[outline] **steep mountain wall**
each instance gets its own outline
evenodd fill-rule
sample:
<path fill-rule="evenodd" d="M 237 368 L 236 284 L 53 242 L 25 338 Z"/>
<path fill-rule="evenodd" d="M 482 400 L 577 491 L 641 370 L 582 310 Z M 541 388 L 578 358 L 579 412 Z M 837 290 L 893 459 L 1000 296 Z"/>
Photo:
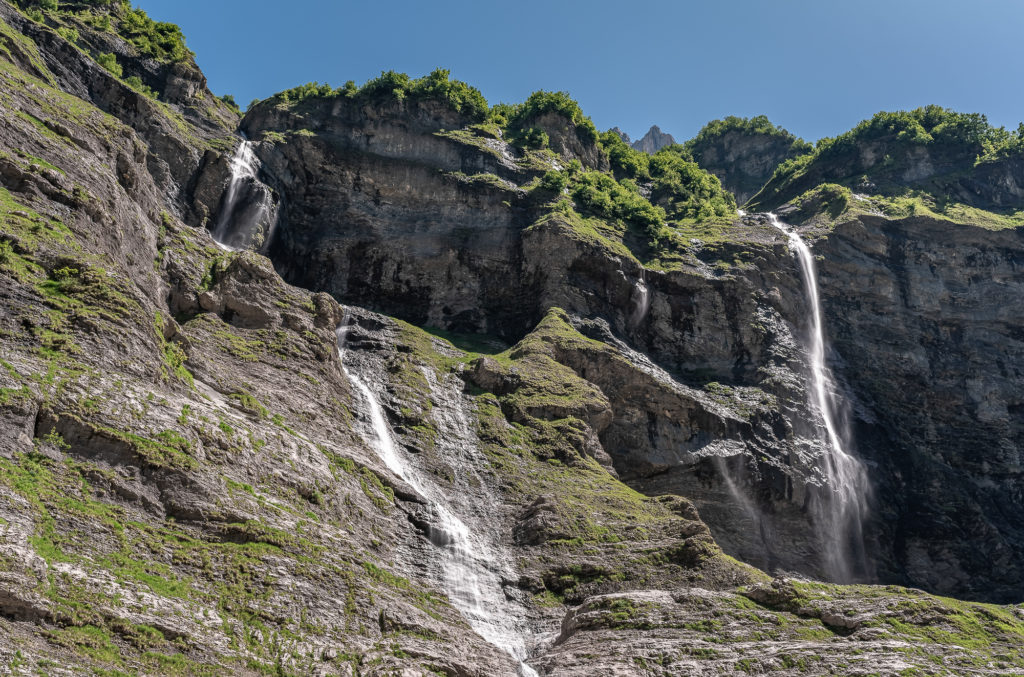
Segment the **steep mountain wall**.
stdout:
<path fill-rule="evenodd" d="M 171 64 L 147 57 L 115 30 L 125 6 L 70 2 L 36 20 L 0 2 L 0 640 L 0 662 L 16 674 L 513 675 L 518 660 L 485 639 L 451 578 L 441 505 L 464 524 L 487 557 L 488 611 L 541 674 L 853 674 L 943 667 L 948 673 L 999 674 L 1020 669 L 1024 608 L 962 603 L 903 588 L 774 580 L 726 552 L 775 572 L 821 575 L 826 537 L 811 506 L 831 496 L 820 417 L 807 405 L 806 298 L 784 236 L 759 215 L 682 224 L 689 234 L 669 240 L 569 209 L 552 173 L 607 169 L 607 157 L 561 113 L 540 116 L 551 148 L 530 150 L 438 100 L 323 96 L 285 106 L 265 101 L 243 121 L 281 211 L 269 257 L 221 248 L 208 235 L 224 202 L 237 143 L 231 111 L 210 94 L 189 56 Z M 924 218 L 892 219 L 852 212 L 824 228 L 818 213 L 804 232 L 815 233 L 834 367 L 853 397 L 857 440 L 876 486 L 868 548 L 881 578 L 979 598 L 1018 601 L 1020 542 L 1012 516 L 1019 508 L 1019 324 L 1012 314 L 1019 274 L 1018 231 L 991 232 Z M 369 398 L 374 400 L 416 486 L 387 464 Z M 344 317 L 349 323 L 343 359 L 335 334 Z M 115 53 L 121 76 L 95 62 Z"/>
<path fill-rule="evenodd" d="M 759 216 L 731 223 L 724 242 L 710 249 L 694 246 L 675 270 L 649 270 L 623 245 L 589 234 L 570 218 L 548 214 L 531 181 L 538 175 L 520 149 L 469 128 L 451 131 L 461 120 L 420 103 L 368 108 L 338 99 L 295 106 L 262 105 L 248 115 L 244 124 L 286 199 L 284 220 L 271 255 L 278 269 L 290 282 L 353 300 L 417 324 L 517 341 L 553 307 L 567 311 L 579 329 L 606 344 L 617 345 L 633 364 L 615 369 L 605 353 L 565 353 L 556 358 L 601 389 L 612 405 L 612 422 L 596 432 L 618 475 L 645 493 L 675 492 L 693 499 L 725 550 L 759 566 L 818 573 L 826 538 L 808 506 L 832 491 L 816 469 L 826 448 L 819 416 L 807 403 L 807 307 L 797 265 L 785 250 L 783 236 Z M 823 257 L 821 285 L 826 295 L 826 324 L 835 341 L 832 359 L 838 376 L 854 396 L 851 422 L 875 486 L 865 545 L 871 562 L 856 575 L 1007 601 L 1019 576 L 1014 564 L 994 572 L 969 554 L 1006 548 L 1008 562 L 1019 561 L 1020 535 L 1000 511 L 1017 509 L 1014 465 L 999 465 L 991 477 L 957 461 L 936 487 L 973 506 L 950 517 L 943 503 L 907 497 L 906 486 L 937 481 L 931 473 L 905 477 L 907 457 L 931 458 L 941 427 L 961 427 L 964 451 L 990 429 L 990 444 L 1017 450 L 1019 432 L 1006 420 L 994 426 L 929 403 L 924 408 L 905 387 L 909 381 L 944 402 L 952 390 L 919 373 L 885 382 L 893 356 L 876 354 L 890 341 L 874 339 L 898 331 L 904 341 L 935 345 L 933 359 L 968 370 L 943 375 L 953 383 L 995 382 L 1009 410 L 1017 405 L 1013 392 L 1015 345 L 1013 319 L 989 340 L 1005 352 L 1001 362 L 975 359 L 973 341 L 944 341 L 926 320 L 904 323 L 905 309 L 896 301 L 884 308 L 871 304 L 872 326 L 853 326 L 855 299 L 874 297 L 860 275 L 888 290 L 914 285 L 901 248 L 879 242 L 916 242 L 924 220 L 885 220 L 866 213 L 855 215 L 814 246 Z M 997 234 L 975 227 L 929 222 L 924 246 L 914 255 L 928 261 L 932 285 L 996 275 L 1001 298 L 1012 298 L 1014 268 L 988 269 L 989 255 L 953 256 L 972 236 L 1002 242 L 998 260 L 1013 261 L 1020 242 L 1016 230 Z M 997 296 L 972 291 L 961 315 L 942 305 L 934 310 L 943 323 L 983 322 Z M 933 521 L 948 522 L 958 554 L 941 554 L 953 541 L 921 542 Z M 987 483 L 1000 476 L 989 498 L 975 497 L 970 485 Z M 935 574 L 921 548 L 947 563 L 948 573 Z"/>
<path fill-rule="evenodd" d="M 875 420 L 861 436 L 860 448 L 878 465 L 877 509 L 894 521 L 881 520 L 894 551 L 889 566 L 905 573 L 905 579 L 929 590 L 1013 601 L 1019 594 L 1024 537 L 1018 516 L 1024 508 L 1021 485 L 1024 422 L 1022 418 L 1024 349 L 1019 303 L 1024 287 L 1024 238 L 1018 229 L 994 231 L 927 218 L 888 219 L 866 216 L 841 223 L 815 250 L 822 256 L 821 281 L 834 348 L 861 408 Z"/>

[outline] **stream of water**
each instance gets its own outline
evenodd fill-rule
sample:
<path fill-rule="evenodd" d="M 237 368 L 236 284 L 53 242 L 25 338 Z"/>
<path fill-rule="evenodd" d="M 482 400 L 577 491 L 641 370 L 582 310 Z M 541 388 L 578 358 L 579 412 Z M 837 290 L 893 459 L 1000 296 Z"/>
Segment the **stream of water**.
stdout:
<path fill-rule="evenodd" d="M 819 413 L 825 433 L 826 452 L 820 468 L 827 482 L 827 492 L 815 503 L 816 521 L 825 552 L 825 570 L 834 582 L 847 582 L 852 580 L 855 568 L 863 568 L 863 543 L 862 524 L 866 510 L 868 484 L 863 464 L 852 452 L 848 433 L 839 418 L 839 399 L 838 390 L 826 363 L 826 345 L 814 257 L 808 245 L 793 228 L 781 222 L 775 214 L 768 213 L 770 224 L 785 234 L 800 266 L 808 309 L 809 333 L 807 348 L 811 380 L 810 402 Z"/>
<path fill-rule="evenodd" d="M 377 396 L 363 379 L 345 365 L 344 356 L 346 337 L 350 327 L 350 319 L 347 313 L 337 331 L 338 354 L 345 375 L 355 385 L 366 405 L 374 438 L 368 441 L 388 468 L 428 501 L 431 515 L 429 537 L 441 557 L 446 593 L 476 633 L 517 660 L 520 677 L 537 677 L 537 673 L 525 663 L 526 647 L 513 617 L 506 610 L 507 604 L 498 574 L 492 569 L 498 560 L 492 547 L 469 528 L 446 504 L 443 494 L 416 469 L 407 463 L 397 448 Z"/>
<path fill-rule="evenodd" d="M 226 251 L 237 251 L 248 248 L 254 243 L 261 246 L 268 243 L 276 217 L 272 194 L 269 188 L 258 180 L 260 165 L 251 142 L 243 137 L 229 163 L 230 179 L 224 195 L 216 224 L 211 233 L 216 243 Z"/>

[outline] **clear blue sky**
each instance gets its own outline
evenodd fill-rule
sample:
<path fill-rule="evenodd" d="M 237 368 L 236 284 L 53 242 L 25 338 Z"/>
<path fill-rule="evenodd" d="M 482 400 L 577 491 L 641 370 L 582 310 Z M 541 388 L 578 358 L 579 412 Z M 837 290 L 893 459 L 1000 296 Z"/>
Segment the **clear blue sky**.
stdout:
<path fill-rule="evenodd" d="M 250 101 L 308 81 L 361 83 L 391 68 L 418 77 L 439 66 L 451 69 L 452 76 L 478 87 L 491 103 L 523 101 L 534 89 L 568 90 L 601 130 L 617 125 L 636 138 L 653 123 L 685 141 L 707 121 L 724 116 L 767 114 L 774 122 L 809 140 L 840 133 L 880 110 L 908 109 L 931 103 L 987 115 L 992 123 L 1013 128 L 1024 118 L 1024 0 L 674 0 L 612 2 L 605 0 L 384 0 L 344 1 L 286 0 L 134 0 L 155 19 L 180 23 L 215 94 L 233 93 L 243 108 Z"/>

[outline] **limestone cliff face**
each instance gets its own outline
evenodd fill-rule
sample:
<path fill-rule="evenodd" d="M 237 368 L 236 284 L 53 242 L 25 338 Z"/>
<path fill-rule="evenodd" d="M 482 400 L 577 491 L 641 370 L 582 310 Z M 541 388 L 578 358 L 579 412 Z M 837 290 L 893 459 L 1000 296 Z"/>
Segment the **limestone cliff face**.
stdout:
<path fill-rule="evenodd" d="M 611 405 L 611 419 L 592 429 L 619 476 L 646 493 L 675 492 L 693 499 L 725 549 L 761 567 L 821 573 L 822 534 L 807 506 L 832 491 L 815 469 L 824 451 L 820 418 L 807 404 L 806 303 L 798 269 L 779 234 L 761 216 L 734 223 L 726 248 L 704 253 L 697 247 L 678 271 L 648 271 L 634 256 L 585 235 L 567 219 L 543 215 L 528 183 L 540 172 L 500 139 L 452 129 L 464 121 L 419 102 L 369 110 L 338 100 L 308 105 L 298 113 L 288 107 L 260 106 L 244 121 L 269 174 L 280 183 L 286 211 L 270 256 L 288 281 L 425 325 L 519 341 L 552 307 L 567 311 L 578 331 L 618 349 L 622 367 L 605 353 L 562 352 L 555 358 L 600 389 Z M 966 233 L 995 238 L 1010 248 L 996 257 L 1010 261 L 1020 236 L 934 222 L 922 239 L 915 234 L 922 222 L 861 217 L 852 220 L 815 246 L 821 265 L 835 373 L 855 397 L 852 419 L 876 489 L 865 546 L 872 563 L 857 575 L 1002 600 L 1020 576 L 1013 564 L 994 574 L 968 553 L 1007 548 L 1007 562 L 1019 561 L 1017 527 L 999 517 L 997 505 L 1015 506 L 1013 464 L 1000 465 L 989 475 L 968 463 L 940 476 L 907 477 L 906 455 L 935 455 L 943 427 L 964 431 L 961 458 L 983 431 L 1014 460 L 1020 439 L 1008 412 L 1017 406 L 1013 391 L 1015 349 L 1014 329 L 1007 327 L 987 340 L 1005 352 L 1000 363 L 972 357 L 975 346 L 957 330 L 935 347 L 934 360 L 970 366 L 943 376 L 950 383 L 971 383 L 977 398 L 995 388 L 1004 398 L 973 418 L 937 405 L 956 388 L 935 383 L 935 403 L 920 401 L 931 365 L 893 380 L 889 356 L 879 354 L 887 331 L 931 347 L 945 334 L 924 321 L 904 325 L 904 312 L 894 299 L 886 309 L 870 306 L 871 327 L 852 325 L 859 317 L 833 301 L 833 294 L 854 304 L 874 297 L 858 276 L 866 273 L 892 291 L 912 283 L 891 278 L 909 274 L 900 249 L 877 243 L 879 238 L 931 242 L 916 255 L 929 261 L 932 279 L 985 278 L 987 255 L 955 256 Z M 974 506 L 974 518 L 947 516 L 941 503 L 906 498 L 907 485 L 940 487 Z M 979 321 L 1000 307 L 991 295 L 972 291 L 970 310 L 935 307 L 932 323 Z M 962 534 L 954 549 L 962 554 L 941 554 L 952 542 L 922 543 L 933 519 Z M 950 569 L 937 577 L 921 557 L 931 547 Z M 968 498 L 975 482 L 998 485 L 993 498 Z M 1008 263 L 997 279 L 1014 279 Z M 971 518 L 986 524 L 982 531 L 970 526 Z M 737 265 L 720 263 L 737 255 Z"/>
<path fill-rule="evenodd" d="M 735 195 L 738 204 L 743 205 L 767 182 L 776 168 L 783 162 L 800 154 L 802 149 L 794 146 L 795 138 L 787 134 L 769 134 L 736 129 L 705 138 L 700 137 L 686 144 L 695 160 L 705 169 L 719 177 L 723 186 Z"/>
<path fill-rule="evenodd" d="M 766 568 L 822 575 L 822 534 L 811 506 L 832 490 L 820 473 L 823 450 L 820 419 L 808 406 L 802 280 L 781 234 L 753 215 L 691 241 L 667 269 L 643 265 L 643 244 L 570 212 L 548 210 L 539 177 L 573 160 L 600 170 L 606 158 L 557 115 L 538 120 L 557 152 L 524 151 L 434 100 L 353 102 L 339 97 L 257 107 L 242 124 L 263 164 L 257 179 L 281 206 L 270 256 L 221 249 L 208 235 L 224 205 L 237 143 L 230 111 L 210 95 L 193 63 L 153 64 L 118 36 L 61 9 L 35 21 L 0 2 L 0 488 L 0 662 L 14 672 L 351 675 L 514 675 L 517 659 L 495 644 L 452 581 L 449 510 L 472 535 L 492 621 L 542 675 L 664 674 L 852 673 L 928 668 L 938 656 L 952 673 L 997 674 L 1024 667 L 1018 649 L 1024 618 L 1020 607 L 973 606 L 901 588 L 827 585 L 770 578 L 726 553 Z M 1012 600 L 1020 582 L 1019 486 L 1021 332 L 1013 311 L 1019 276 L 1019 236 L 921 219 L 893 220 L 862 215 L 842 222 L 815 244 L 836 370 L 851 393 L 857 438 L 876 486 L 869 546 L 880 578 L 980 598 Z M 387 463 L 371 401 L 377 403 L 405 472 Z M 92 59 L 113 52 L 125 70 L 119 79 Z M 160 92 L 158 102 L 124 80 L 133 74 Z M 79 51 L 54 29 L 79 25 Z M 345 322 L 343 358 L 335 330 Z"/>
<path fill-rule="evenodd" d="M 695 253 L 680 271 L 649 271 L 623 246 L 618 250 L 581 232 L 568 218 L 544 214 L 526 187 L 537 171 L 500 139 L 474 137 L 469 130 L 450 131 L 460 120 L 416 102 L 369 110 L 336 100 L 303 105 L 301 117 L 289 107 L 263 105 L 250 113 L 244 123 L 270 176 L 282 187 L 284 209 L 271 256 L 282 275 L 291 282 L 424 325 L 457 332 L 489 333 L 510 342 L 518 341 L 555 307 L 568 313 L 579 330 L 622 349 L 593 355 L 561 354 L 556 359 L 599 388 L 612 403 L 612 419 L 592 430 L 618 473 L 648 493 L 681 493 L 697 500 L 726 549 L 762 566 L 819 573 L 821 546 L 803 508 L 808 494 L 828 490 L 814 474 L 815 460 L 823 454 L 818 423 L 807 409 L 800 343 L 794 332 L 803 311 L 800 281 L 779 233 L 757 218 L 731 226 L 737 242 L 716 255 L 747 257 L 741 265 L 712 268 Z M 781 548 L 750 524 L 745 507 L 730 492 L 719 468 L 726 459 L 765 501 L 772 531 L 801 546 Z"/>
<path fill-rule="evenodd" d="M 1019 303 L 1022 291 L 1021 263 L 1024 258 L 1024 238 L 1019 230 L 995 231 L 926 218 L 891 220 L 867 216 L 842 223 L 814 249 L 822 256 L 821 277 L 831 335 L 846 378 L 864 411 L 860 446 L 878 466 L 878 510 L 893 520 L 879 520 L 893 546 L 893 561 L 885 563 L 919 586 L 938 591 L 1007 600 L 1019 595 L 1024 534 L 1017 516 L 1024 507 L 1020 491 L 1024 434 L 1022 374 L 1024 360 Z"/>

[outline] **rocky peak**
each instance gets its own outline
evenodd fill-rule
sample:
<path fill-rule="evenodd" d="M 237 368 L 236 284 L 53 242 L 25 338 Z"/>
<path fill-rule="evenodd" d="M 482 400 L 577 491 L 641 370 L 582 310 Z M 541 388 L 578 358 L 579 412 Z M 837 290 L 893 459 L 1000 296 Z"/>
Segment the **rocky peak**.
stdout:
<path fill-rule="evenodd" d="M 616 126 L 611 129 L 610 131 L 616 134 L 628 145 L 632 145 L 632 142 L 628 134 Z"/>
<path fill-rule="evenodd" d="M 641 138 L 631 143 L 632 147 L 637 150 L 652 154 L 664 147 L 675 143 L 675 140 L 671 134 L 664 133 L 657 125 L 653 125 Z M 630 141 L 623 139 L 628 143 Z"/>

